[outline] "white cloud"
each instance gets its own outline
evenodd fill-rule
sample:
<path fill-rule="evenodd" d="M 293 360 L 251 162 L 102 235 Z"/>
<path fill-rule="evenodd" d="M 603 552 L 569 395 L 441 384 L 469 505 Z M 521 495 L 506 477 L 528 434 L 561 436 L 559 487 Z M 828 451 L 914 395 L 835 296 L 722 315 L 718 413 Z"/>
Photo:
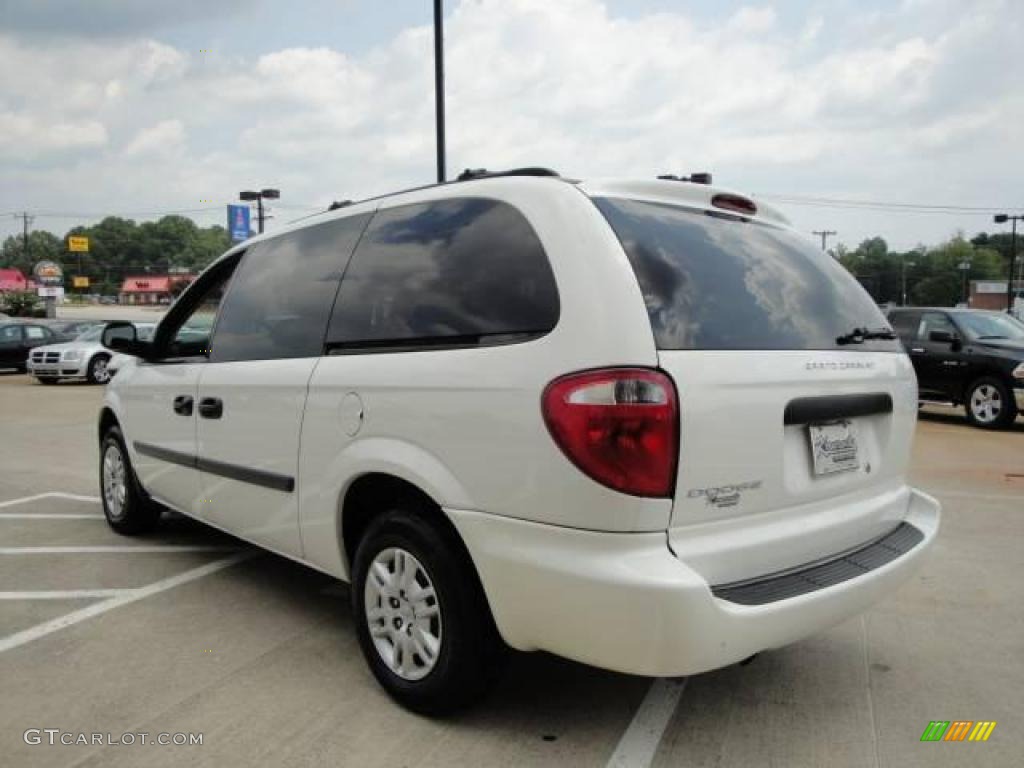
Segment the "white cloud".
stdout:
<path fill-rule="evenodd" d="M 615 15 L 599 0 L 466 0 L 453 6 L 446 24 L 449 173 L 468 167 L 547 164 L 575 177 L 711 170 L 722 183 L 752 191 L 980 204 L 1021 199 L 1021 185 L 1004 171 L 1017 146 L 1024 99 L 1017 88 L 1024 62 L 1011 45 L 1023 32 L 1014 0 L 921 3 L 843 18 L 830 11 L 792 23 L 770 6 L 749 6 L 714 21 L 672 13 Z M 156 40 L 129 37 L 103 41 L 0 38 L 0 154 L 14 163 L 0 196 L 0 208 L 77 209 L 75 183 L 88 183 L 95 206 L 127 210 L 189 207 L 209 198 L 227 201 L 246 185 L 282 187 L 282 204 L 321 204 L 344 197 L 360 197 L 431 180 L 433 172 L 432 30 L 408 28 L 387 43 L 358 56 L 322 47 L 279 49 L 249 60 L 188 53 Z M 788 211 L 806 229 L 824 222 L 850 241 L 879 232 L 900 244 L 935 238 L 973 222 L 918 218 L 877 218 L 814 209 Z"/>
<path fill-rule="evenodd" d="M 124 153 L 125 157 L 137 157 L 141 155 L 163 154 L 180 150 L 185 141 L 185 130 L 181 121 L 175 119 L 162 121 L 148 128 L 141 130 L 125 148 Z"/>

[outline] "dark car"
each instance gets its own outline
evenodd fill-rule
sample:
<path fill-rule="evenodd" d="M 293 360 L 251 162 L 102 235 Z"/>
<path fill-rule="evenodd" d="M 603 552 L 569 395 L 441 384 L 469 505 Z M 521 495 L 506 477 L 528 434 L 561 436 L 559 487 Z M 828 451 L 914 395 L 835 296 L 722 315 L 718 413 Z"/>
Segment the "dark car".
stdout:
<path fill-rule="evenodd" d="M 898 308 L 890 311 L 888 318 L 910 356 L 918 379 L 921 400 L 935 400 L 964 405 L 967 418 L 973 425 L 985 428 L 1007 428 L 1024 407 L 1024 324 L 1005 314 L 980 310 L 937 308 Z"/>
<path fill-rule="evenodd" d="M 59 338 L 51 329 L 41 324 L 21 322 L 0 323 L 0 369 L 7 368 L 14 368 L 22 372 L 26 371 L 28 352 L 35 347 L 56 342 Z"/>

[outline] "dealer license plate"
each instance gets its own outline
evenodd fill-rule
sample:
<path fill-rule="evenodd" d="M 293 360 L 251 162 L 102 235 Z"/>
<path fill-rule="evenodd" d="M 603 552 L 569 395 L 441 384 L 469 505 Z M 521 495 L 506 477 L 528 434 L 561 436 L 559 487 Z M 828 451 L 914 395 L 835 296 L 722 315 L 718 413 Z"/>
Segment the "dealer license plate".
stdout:
<path fill-rule="evenodd" d="M 809 432 L 813 461 L 814 475 L 825 475 L 859 469 L 858 447 L 856 434 L 853 423 L 844 420 L 830 423 L 809 425 Z"/>

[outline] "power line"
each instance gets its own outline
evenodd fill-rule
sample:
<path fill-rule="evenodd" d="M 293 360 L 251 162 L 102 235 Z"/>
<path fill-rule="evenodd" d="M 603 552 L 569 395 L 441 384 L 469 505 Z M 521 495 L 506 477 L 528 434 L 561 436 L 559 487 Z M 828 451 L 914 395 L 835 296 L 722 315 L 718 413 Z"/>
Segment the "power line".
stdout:
<path fill-rule="evenodd" d="M 899 212 L 921 213 L 925 212 L 985 215 L 1002 210 L 1006 210 L 1007 206 L 977 206 L 942 204 L 897 202 L 793 195 L 767 193 L 756 196 L 786 204 L 841 208 L 850 208 L 880 210 Z M 1024 210 L 1019 208 L 1013 210 Z"/>
<path fill-rule="evenodd" d="M 822 251 L 826 251 L 826 242 L 828 237 L 837 235 L 837 232 L 834 230 L 822 230 L 820 231 L 812 231 L 812 234 L 816 235 L 821 237 L 821 245 Z"/>

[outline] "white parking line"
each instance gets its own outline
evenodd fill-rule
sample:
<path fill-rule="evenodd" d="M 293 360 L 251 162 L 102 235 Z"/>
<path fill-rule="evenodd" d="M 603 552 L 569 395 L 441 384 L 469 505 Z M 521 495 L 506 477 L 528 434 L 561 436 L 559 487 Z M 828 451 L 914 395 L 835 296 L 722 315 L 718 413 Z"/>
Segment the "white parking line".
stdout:
<path fill-rule="evenodd" d="M 28 547 L 0 547 L 0 555 L 72 554 L 149 553 L 207 552 L 226 552 L 237 551 L 239 547 L 233 546 L 201 545 L 168 545 L 118 546 L 50 546 Z"/>
<path fill-rule="evenodd" d="M 125 590 L 121 594 L 0 639 L 0 653 L 13 649 L 98 615 L 203 577 L 234 565 L 254 556 L 256 552 L 245 552 L 215 561 L 136 589 Z"/>
<path fill-rule="evenodd" d="M 615 751 L 606 765 L 610 768 L 645 768 L 650 765 L 656 753 L 662 737 L 676 709 L 679 700 L 685 688 L 687 678 L 669 679 L 661 678 L 653 682 L 627 730 L 621 738 Z"/>
<path fill-rule="evenodd" d="M 120 589 L 62 590 L 34 591 L 8 591 L 0 592 L 0 600 L 31 600 L 64 599 L 92 599 L 116 597 L 132 591 L 131 587 Z"/>
<path fill-rule="evenodd" d="M 100 501 L 99 497 L 89 496 L 59 492 L 48 492 L 0 502 L 0 508 L 8 507 L 48 498 L 61 498 L 69 500 L 99 503 Z"/>
<path fill-rule="evenodd" d="M 101 520 L 105 519 L 103 514 L 73 513 L 0 513 L 0 520 L 11 519 L 16 520 L 39 519 L 90 519 Z"/>

